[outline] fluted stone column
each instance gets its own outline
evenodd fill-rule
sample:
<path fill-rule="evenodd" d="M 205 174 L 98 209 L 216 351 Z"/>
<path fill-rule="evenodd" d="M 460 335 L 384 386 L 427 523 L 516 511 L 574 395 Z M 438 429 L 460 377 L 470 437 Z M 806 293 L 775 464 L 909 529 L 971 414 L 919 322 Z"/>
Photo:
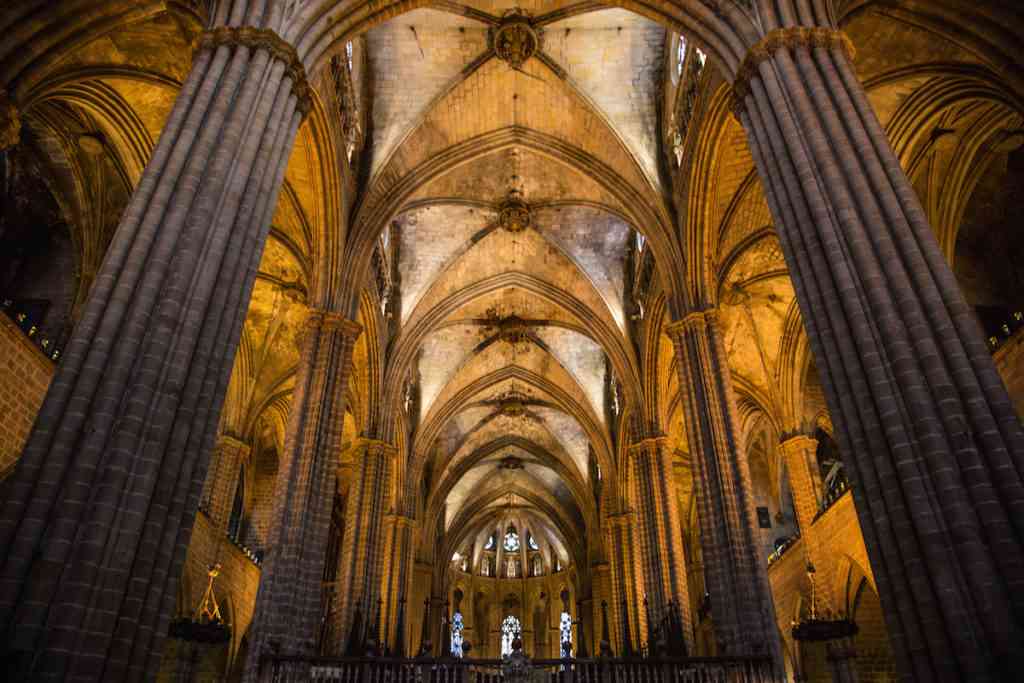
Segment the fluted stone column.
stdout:
<path fill-rule="evenodd" d="M 248 444 L 234 437 L 224 434 L 219 437 L 212 453 L 200 505 L 206 510 L 214 527 L 223 531 L 227 528 L 233 505 L 242 464 L 248 461 L 250 448 Z"/>
<path fill-rule="evenodd" d="M 683 535 L 675 486 L 675 478 L 668 437 L 647 438 L 629 447 L 635 478 L 644 576 L 647 598 L 655 624 L 648 624 L 649 631 L 662 622 L 669 613 L 670 603 L 677 607 L 682 621 L 684 644 L 688 653 L 693 651 L 691 618 L 683 543 Z M 671 649 L 678 647 L 680 643 L 667 643 Z"/>
<path fill-rule="evenodd" d="M 392 476 L 397 450 L 393 445 L 375 439 L 363 439 L 357 444 L 356 471 L 351 484 L 345 510 L 345 538 L 350 540 L 343 546 L 338 583 L 339 608 L 336 614 L 337 623 L 334 632 L 340 635 L 341 641 L 334 644 L 334 650 L 343 651 L 350 641 L 356 609 L 360 614 L 365 631 L 377 618 L 377 602 L 380 597 L 384 567 L 385 523 Z M 356 640 L 364 634 L 356 633 Z"/>
<path fill-rule="evenodd" d="M 775 30 L 750 52 L 735 82 L 735 111 L 745 127 L 763 182 L 825 389 L 901 674 L 906 681 L 1012 680 L 1024 665 L 1024 433 L 974 318 L 940 250 L 914 190 L 906 178 L 851 64 L 849 39 L 831 28 Z"/>
<path fill-rule="evenodd" d="M 683 397 L 687 433 L 694 465 L 694 485 L 700 529 L 706 589 L 710 595 L 719 655 L 770 655 L 775 661 L 777 678 L 784 672 L 781 645 L 766 570 L 766 560 L 758 550 L 752 489 L 747 459 L 738 451 L 734 402 L 731 380 L 716 314 L 711 310 L 693 313 L 668 327 L 667 331 L 674 344 Z"/>
<path fill-rule="evenodd" d="M 392 514 L 386 515 L 384 523 L 384 576 L 382 584 L 383 611 L 385 622 L 382 626 L 382 638 L 393 651 L 397 643 L 402 643 L 408 649 L 410 642 L 409 633 L 403 633 L 400 640 L 398 634 L 400 601 L 405 600 L 405 624 L 408 625 L 408 597 L 411 587 L 414 549 L 413 544 L 414 520 L 406 515 Z M 406 652 L 392 652 L 396 656 L 405 656 Z"/>
<path fill-rule="evenodd" d="M 260 657 L 269 652 L 288 654 L 313 654 L 321 619 L 322 580 L 334 497 L 335 475 L 342 444 L 346 391 L 352 368 L 354 346 L 363 328 L 339 314 L 323 311 L 311 311 L 301 339 L 300 359 L 283 453 L 277 475 L 268 554 L 263 567 L 251 632 L 250 653 L 246 671 L 247 680 L 255 680 L 259 673 Z"/>
<path fill-rule="evenodd" d="M 607 515 L 605 521 L 606 542 L 610 559 L 611 579 L 609 606 L 610 631 L 613 643 L 617 644 L 616 654 L 621 656 L 626 653 L 627 648 L 623 640 L 627 627 L 630 635 L 629 649 L 635 651 L 639 644 L 639 638 L 643 632 L 642 592 L 638 589 L 643 577 L 638 576 L 634 550 L 636 546 L 636 531 L 637 521 L 635 512 L 629 510 Z"/>
<path fill-rule="evenodd" d="M 308 103 L 304 75 L 293 49 L 268 30 L 220 29 L 203 35 L 190 72 L 163 129 L 158 144 L 116 232 L 17 467 L 0 494 L 0 620 L 4 653 L 20 659 L 20 678 L 43 681 L 137 680 L 156 669 L 177 593 L 179 577 L 248 301 L 294 137 Z"/>
<path fill-rule="evenodd" d="M 806 536 L 820 507 L 821 481 L 816 459 L 817 439 L 804 435 L 794 435 L 781 442 L 780 446 L 786 466 L 791 489 L 793 493 L 793 500 L 798 523 L 802 533 Z"/>

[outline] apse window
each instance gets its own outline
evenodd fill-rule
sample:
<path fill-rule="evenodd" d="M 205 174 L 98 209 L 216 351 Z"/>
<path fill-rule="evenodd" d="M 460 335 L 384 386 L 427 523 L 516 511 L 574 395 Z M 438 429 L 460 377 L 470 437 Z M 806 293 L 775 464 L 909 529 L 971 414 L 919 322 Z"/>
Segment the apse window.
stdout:
<path fill-rule="evenodd" d="M 501 656 L 506 657 L 513 652 L 512 642 L 520 635 L 521 629 L 520 622 L 515 616 L 509 615 L 503 620 L 502 625 Z"/>
<path fill-rule="evenodd" d="M 503 544 L 504 550 L 508 552 L 517 552 L 520 548 L 520 543 L 518 534 L 514 527 L 510 526 L 505 536 Z"/>
<path fill-rule="evenodd" d="M 451 634 L 451 655 L 458 658 L 463 658 L 463 615 L 459 612 L 455 612 L 452 619 Z"/>
<path fill-rule="evenodd" d="M 562 658 L 568 658 L 572 656 L 572 620 L 569 613 L 562 611 L 560 619 L 560 652 Z"/>
<path fill-rule="evenodd" d="M 540 549 L 536 541 L 533 537 L 529 532 L 527 535 L 527 544 L 530 550 L 536 551 Z"/>
<path fill-rule="evenodd" d="M 484 546 L 484 550 L 493 550 L 495 545 L 495 536 L 492 534 L 488 539 Z"/>

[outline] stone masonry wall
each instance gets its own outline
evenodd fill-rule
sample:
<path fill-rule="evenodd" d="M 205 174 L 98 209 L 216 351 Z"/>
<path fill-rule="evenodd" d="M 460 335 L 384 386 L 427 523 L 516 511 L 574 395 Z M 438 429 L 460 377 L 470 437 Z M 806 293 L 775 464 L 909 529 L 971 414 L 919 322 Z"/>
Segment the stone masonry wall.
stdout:
<path fill-rule="evenodd" d="M 52 379 L 55 366 L 25 335 L 6 315 L 0 315 L 0 478 L 5 477 L 18 458 Z"/>
<path fill-rule="evenodd" d="M 1004 343 L 994 355 L 994 360 L 1006 386 L 1019 416 L 1024 416 L 1024 328 L 1020 328 L 1014 336 Z"/>
<path fill-rule="evenodd" d="M 812 647 L 799 648 L 790 636 L 791 624 L 802 604 L 809 600 L 809 586 L 806 576 L 807 559 L 804 547 L 810 536 L 821 546 L 820 556 L 828 559 L 816 563 L 815 583 L 820 594 L 833 594 L 841 612 L 847 609 L 847 600 L 853 603 L 857 595 L 847 593 L 855 591 L 862 575 L 873 585 L 873 578 L 851 493 L 847 492 L 839 499 L 807 529 L 803 530 L 803 537 L 770 567 L 768 572 L 779 628 L 783 635 L 787 654 L 800 660 L 807 683 L 830 683 L 832 678 L 823 649 Z M 896 680 L 893 659 L 878 597 L 872 586 L 866 586 L 856 600 L 854 618 L 860 628 L 860 633 L 853 643 L 858 654 L 855 665 L 863 683 L 884 683 Z M 855 584 L 848 587 L 851 576 Z"/>

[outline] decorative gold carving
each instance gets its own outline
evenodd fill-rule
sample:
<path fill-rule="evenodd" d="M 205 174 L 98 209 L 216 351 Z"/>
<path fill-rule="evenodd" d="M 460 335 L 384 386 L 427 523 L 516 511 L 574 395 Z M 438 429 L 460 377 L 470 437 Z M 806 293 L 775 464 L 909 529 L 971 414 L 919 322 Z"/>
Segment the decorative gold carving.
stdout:
<path fill-rule="evenodd" d="M 525 13 L 519 10 L 513 10 L 505 15 L 501 24 L 491 32 L 492 46 L 497 56 L 513 68 L 518 69 L 540 49 L 540 35 L 530 22 L 530 17 Z"/>
<path fill-rule="evenodd" d="M 750 81 L 755 76 L 760 65 L 780 49 L 792 50 L 799 47 L 812 48 L 842 49 L 852 61 L 855 55 L 855 50 L 851 40 L 843 31 L 826 28 L 791 27 L 772 31 L 750 49 L 739 69 L 733 83 L 732 92 L 731 109 L 738 120 L 745 107 L 745 100 L 750 91 Z"/>
<path fill-rule="evenodd" d="M 13 102 L 9 97 L 6 91 L 0 90 L 0 152 L 18 145 L 20 139 L 21 123 L 18 111 Z"/>
<path fill-rule="evenodd" d="M 499 216 L 499 223 L 501 227 L 510 232 L 516 233 L 524 230 L 531 226 L 532 222 L 532 214 L 530 208 L 520 197 L 518 193 L 512 192 L 509 197 L 501 206 Z"/>
<path fill-rule="evenodd" d="M 220 27 L 204 32 L 198 39 L 197 50 L 215 49 L 222 46 L 243 46 L 253 50 L 267 50 L 273 58 L 285 63 L 288 75 L 293 83 L 293 91 L 297 98 L 299 111 L 306 117 L 312 106 L 312 92 L 307 79 L 304 66 L 294 47 L 272 30 L 245 26 L 241 27 Z"/>

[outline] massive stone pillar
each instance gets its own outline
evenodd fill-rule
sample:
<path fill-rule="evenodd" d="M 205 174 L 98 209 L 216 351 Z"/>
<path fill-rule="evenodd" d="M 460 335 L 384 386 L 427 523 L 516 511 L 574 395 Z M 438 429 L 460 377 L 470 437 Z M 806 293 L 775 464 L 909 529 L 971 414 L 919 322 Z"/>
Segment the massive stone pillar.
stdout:
<path fill-rule="evenodd" d="M 646 438 L 629 448 L 635 480 L 640 534 L 641 559 L 652 624 L 648 623 L 648 631 L 661 628 L 660 637 L 673 655 L 682 655 L 693 650 L 691 619 L 681 523 L 671 454 L 667 437 Z M 682 634 L 671 633 L 670 612 L 674 612 L 680 623 Z M 683 636 L 683 643 L 671 642 L 670 638 Z"/>
<path fill-rule="evenodd" d="M 290 149 L 308 102 L 307 86 L 295 51 L 269 30 L 221 28 L 203 35 L 190 72 L 162 132 L 158 144 L 120 224 L 14 474 L 5 483 L 0 524 L 0 619 L 4 652 L 22 668 L 13 679 L 48 681 L 139 680 L 156 669 L 178 588 L 178 580 L 259 258 L 267 235 Z"/>
<path fill-rule="evenodd" d="M 614 653 L 621 656 L 636 653 L 645 624 L 641 623 L 643 595 L 638 586 L 643 578 L 637 574 L 637 564 L 634 554 L 636 539 L 636 514 L 628 510 L 607 515 L 605 522 L 605 532 L 611 571 L 609 610 L 609 625 L 612 642 L 616 648 Z"/>
<path fill-rule="evenodd" d="M 781 442 L 780 447 L 785 462 L 799 528 L 805 536 L 819 510 L 821 491 L 821 479 L 816 460 L 817 439 L 804 435 L 794 435 Z"/>
<path fill-rule="evenodd" d="M 250 449 L 248 444 L 228 435 L 220 435 L 211 456 L 200 505 L 207 512 L 214 527 L 222 531 L 227 529 L 242 466 L 249 459 Z"/>
<path fill-rule="evenodd" d="M 363 644 L 365 637 L 381 625 L 377 623 L 384 567 L 385 527 L 397 449 L 392 445 L 378 440 L 364 439 L 357 445 L 356 468 L 350 488 L 345 511 L 345 538 L 349 540 L 344 545 L 340 564 L 338 590 L 339 606 L 335 631 L 343 639 L 333 648 L 340 651 L 351 645 Z M 407 520 L 397 524 L 407 526 Z"/>
<path fill-rule="evenodd" d="M 413 559 L 414 550 L 413 543 L 414 521 L 410 517 L 392 513 L 386 515 L 384 525 L 383 579 L 381 588 L 385 623 L 381 625 L 381 638 L 395 656 L 405 656 L 412 647 L 410 635 L 408 631 L 410 604 L 408 600 L 412 583 Z"/>
<path fill-rule="evenodd" d="M 901 672 L 906 681 L 1013 680 L 1024 664 L 1024 433 L 973 316 L 937 244 L 935 236 L 854 71 L 848 38 L 830 28 L 772 30 L 748 55 L 735 81 L 735 110 L 748 133 L 823 382 Z"/>
<path fill-rule="evenodd" d="M 694 466 L 694 483 L 705 573 L 705 585 L 710 597 L 719 655 L 770 655 L 775 661 L 778 676 L 783 670 L 781 646 L 765 565 L 766 560 L 758 551 L 751 480 L 746 456 L 738 452 L 733 391 L 719 327 L 713 310 L 693 313 L 666 329 L 675 346 L 688 437 Z"/>
<path fill-rule="evenodd" d="M 300 360 L 283 453 L 277 476 L 268 554 L 263 567 L 252 628 L 247 675 L 250 681 L 257 675 L 261 656 L 270 652 L 313 655 L 320 624 L 323 574 L 334 498 L 335 474 L 341 451 L 345 410 L 345 396 L 352 367 L 354 346 L 362 327 L 336 313 L 314 310 L 309 317 L 301 341 Z"/>

